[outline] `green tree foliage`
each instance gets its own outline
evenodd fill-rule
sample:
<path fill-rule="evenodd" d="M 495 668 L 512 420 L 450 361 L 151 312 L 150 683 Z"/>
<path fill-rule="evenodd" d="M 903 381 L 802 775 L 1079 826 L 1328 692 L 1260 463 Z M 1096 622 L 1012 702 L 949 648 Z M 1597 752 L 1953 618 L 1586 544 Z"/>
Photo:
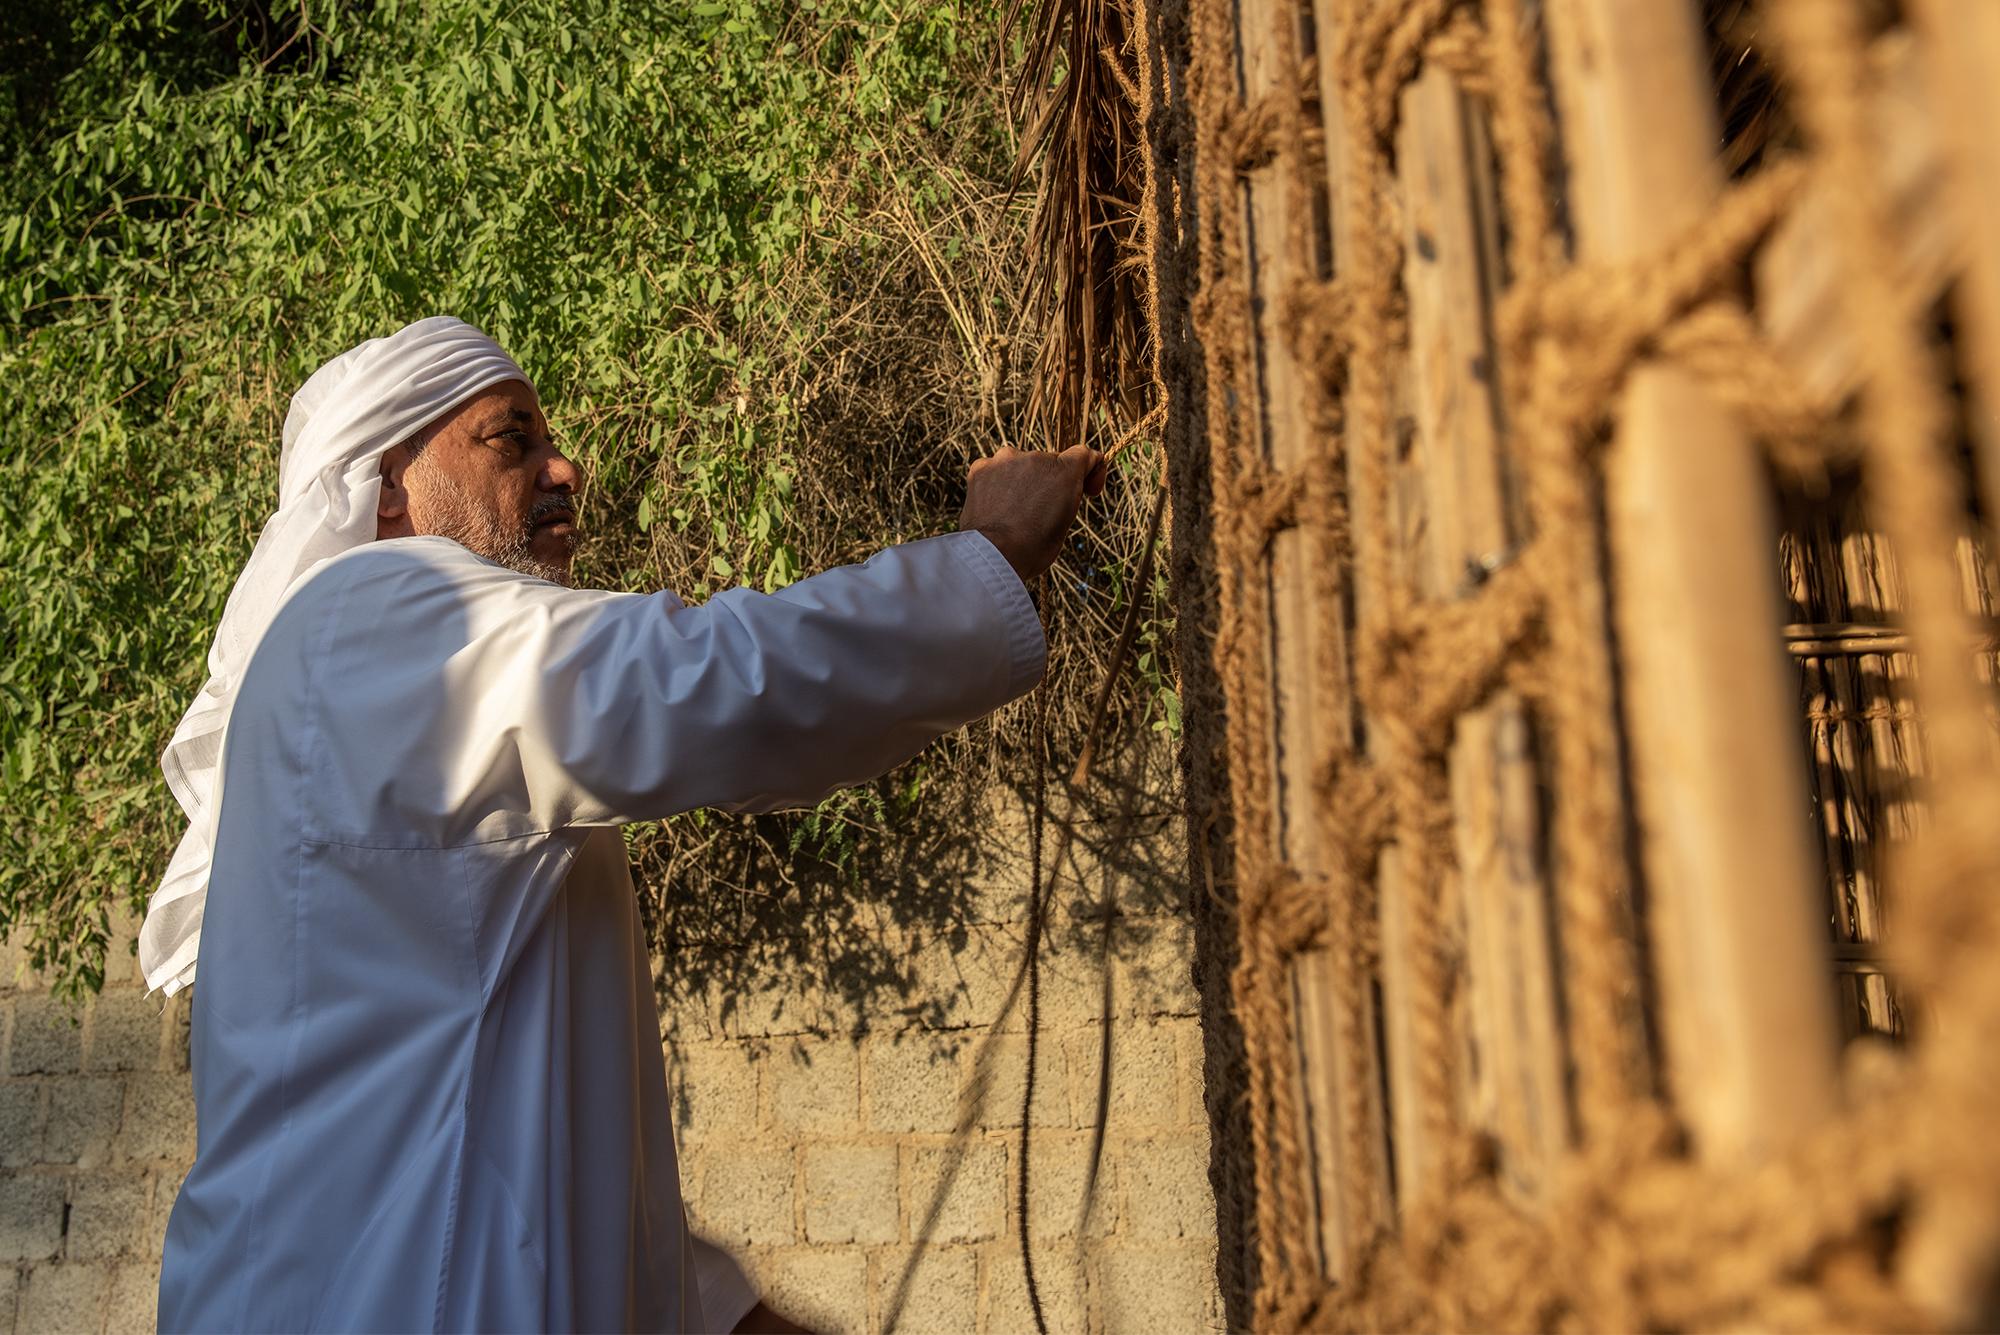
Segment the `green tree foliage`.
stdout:
<path fill-rule="evenodd" d="M 949 392 L 888 376 L 883 395 L 997 406 L 993 349 L 1007 346 L 1003 284 L 962 281 L 962 271 L 1004 272 L 979 219 L 1020 218 L 998 189 L 1012 148 L 990 73 L 994 5 L 946 0 L 310 0 L 279 10 L 218 0 L 8 0 L 0 28 L 0 423 L 8 503 L 0 532 L 0 930 L 25 930 L 35 959 L 75 991 L 99 985 L 110 915 L 144 904 L 181 825 L 156 768 L 165 737 L 201 679 L 208 637 L 275 490 L 276 441 L 288 393 L 331 353 L 427 313 L 460 313 L 498 337 L 538 379 L 557 427 L 594 477 L 593 518 L 615 536 L 590 552 L 587 578 L 610 587 L 774 586 L 935 521 L 964 453 L 991 445 L 971 432 L 947 451 L 899 445 L 883 411 L 893 484 L 863 468 L 855 507 L 808 519 L 800 492 L 801 442 L 839 427 L 811 402 L 834 359 L 910 330 L 856 328 L 852 311 L 894 265 L 928 285 L 932 322 L 917 335 L 960 358 Z M 857 808 L 866 817 L 918 782 L 907 774 Z M 825 812 L 791 842 L 854 823 Z M 882 378 L 862 356 L 846 379 Z"/>

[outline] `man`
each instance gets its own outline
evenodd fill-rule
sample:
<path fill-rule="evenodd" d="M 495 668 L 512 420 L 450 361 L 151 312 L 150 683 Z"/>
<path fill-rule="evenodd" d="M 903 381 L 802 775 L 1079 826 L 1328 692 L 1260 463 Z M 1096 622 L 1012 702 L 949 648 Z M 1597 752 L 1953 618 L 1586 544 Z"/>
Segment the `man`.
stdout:
<path fill-rule="evenodd" d="M 140 935 L 148 983 L 172 993 L 195 978 L 191 1045 L 200 1148 L 169 1222 L 158 1312 L 162 1330 L 725 1330 L 770 1319 L 729 1259 L 688 1234 L 681 1204 L 651 975 L 618 825 L 706 805 L 753 811 L 804 803 L 893 767 L 932 739 L 1026 692 L 1042 675 L 1046 645 L 1023 582 L 1050 566 L 1083 495 L 1103 486 L 1103 459 L 1081 446 L 1058 455 L 1003 453 L 972 468 L 959 532 L 899 547 L 767 596 L 735 588 L 691 609 L 666 592 L 643 596 L 567 588 L 578 481 L 521 369 L 473 327 L 441 316 L 362 345 L 321 368 L 295 396 L 285 425 L 279 506 L 230 597 L 203 687 L 162 761 L 190 823 Z"/>

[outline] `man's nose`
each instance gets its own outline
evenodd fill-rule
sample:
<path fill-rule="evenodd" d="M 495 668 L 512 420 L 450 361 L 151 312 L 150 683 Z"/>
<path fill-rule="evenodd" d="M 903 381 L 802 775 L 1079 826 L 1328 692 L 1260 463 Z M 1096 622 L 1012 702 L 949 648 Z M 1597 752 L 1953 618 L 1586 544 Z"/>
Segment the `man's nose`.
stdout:
<path fill-rule="evenodd" d="M 541 479 L 541 489 L 548 491 L 565 490 L 573 492 L 581 490 L 582 476 L 579 467 L 564 454 L 557 453 L 548 464 Z"/>

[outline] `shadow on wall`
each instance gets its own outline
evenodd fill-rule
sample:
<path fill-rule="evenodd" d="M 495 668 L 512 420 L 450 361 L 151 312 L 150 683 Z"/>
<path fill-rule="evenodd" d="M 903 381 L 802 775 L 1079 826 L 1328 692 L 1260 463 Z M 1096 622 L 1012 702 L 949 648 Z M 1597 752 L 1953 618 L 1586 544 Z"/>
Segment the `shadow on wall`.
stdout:
<path fill-rule="evenodd" d="M 1185 1040 L 1195 1023 L 1183 826 L 1171 747 L 1134 743 L 1109 748 L 1107 771 L 1071 810 L 1051 780 L 1042 855 L 1064 860 L 1049 896 L 1039 970 L 1039 1073 L 1027 1084 L 1028 1006 L 1023 977 L 1032 857 L 1034 784 L 998 787 L 977 802 L 938 804 L 895 826 L 873 860 L 836 865 L 798 856 L 751 865 L 739 889 L 671 903 L 657 925 L 667 944 L 654 955 L 691 1216 L 740 1259 L 777 1307 L 828 1329 L 1027 1329 L 1020 1265 L 1023 1108 L 1034 1134 L 1031 1216 L 1042 1297 L 1072 1325 L 1124 1311 L 1107 1329 L 1148 1329 L 1140 1313 L 1162 1310 L 1196 1321 L 1215 1290 L 1199 1074 Z M 1110 1143 L 1095 1143 L 1099 1097 Z M 1103 1192 L 1087 1167 L 1102 1149 Z M 1123 1223 L 1127 1190 L 1142 1215 Z M 1116 903 L 1106 937 L 1106 887 Z"/>
<path fill-rule="evenodd" d="M 1006 1003 L 1026 945 L 1035 799 L 1033 777 L 1012 776 L 985 794 L 923 805 L 866 836 L 851 856 L 835 862 L 786 845 L 797 817 L 708 818 L 737 827 L 730 842 L 747 851 L 733 889 L 718 880 L 701 898 L 676 897 L 669 868 L 643 865 L 661 1008 L 688 1037 L 757 1040 L 794 1036 L 926 1031 L 940 1036 L 946 1054 L 956 1032 L 995 1024 L 1007 1008 L 1006 1028 L 1022 1026 L 1025 1000 Z M 1073 805 L 1050 767 L 1042 841 L 1045 858 L 1068 846 L 1046 897 L 1045 986 L 1062 988 L 1067 1010 L 1098 991 L 1107 886 L 1114 903 L 1108 962 L 1126 988 L 1181 996 L 1189 986 L 1186 976 L 1153 978 L 1147 970 L 1155 959 L 1186 959 L 1154 951 L 1158 935 L 1177 930 L 1189 908 L 1176 776 L 1170 749 L 1147 736 L 1110 747 L 1110 766 Z M 1063 819 L 1072 825 L 1067 842 L 1057 836 Z"/>

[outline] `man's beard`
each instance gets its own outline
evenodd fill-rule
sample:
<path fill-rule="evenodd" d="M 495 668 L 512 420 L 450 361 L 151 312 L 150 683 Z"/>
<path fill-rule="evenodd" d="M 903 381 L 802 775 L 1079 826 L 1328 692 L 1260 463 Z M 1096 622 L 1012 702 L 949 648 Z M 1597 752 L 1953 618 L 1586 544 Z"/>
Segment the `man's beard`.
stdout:
<path fill-rule="evenodd" d="M 422 505 L 412 504 L 412 522 L 420 533 L 452 539 L 479 556 L 526 575 L 569 587 L 571 579 L 568 561 L 548 561 L 536 555 L 532 548 L 537 522 L 553 511 L 569 511 L 571 503 L 567 497 L 544 496 L 526 519 L 511 529 L 441 468 L 424 468 Z M 410 465 L 413 472 L 424 466 L 421 456 Z"/>

